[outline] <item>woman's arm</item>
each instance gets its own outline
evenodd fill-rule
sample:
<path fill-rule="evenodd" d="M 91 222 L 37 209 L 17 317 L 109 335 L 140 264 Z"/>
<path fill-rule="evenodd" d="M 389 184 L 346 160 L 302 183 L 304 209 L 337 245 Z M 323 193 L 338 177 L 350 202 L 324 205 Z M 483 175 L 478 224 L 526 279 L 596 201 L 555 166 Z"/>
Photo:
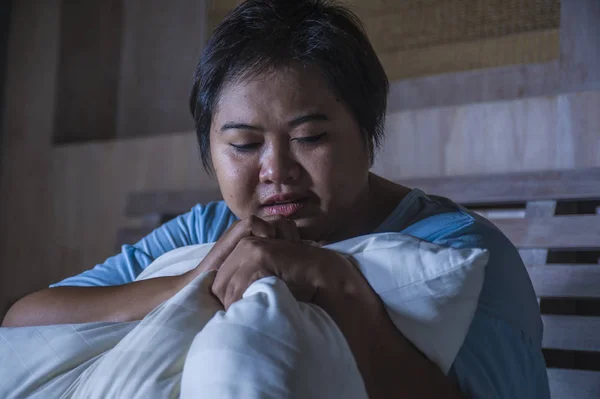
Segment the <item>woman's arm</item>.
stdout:
<path fill-rule="evenodd" d="M 401 398 L 462 398 L 458 388 L 441 370 L 414 347 L 397 329 L 388 316 L 383 304 L 374 293 L 362 293 L 366 288 L 362 285 L 349 284 L 345 295 L 328 298 L 320 297 L 317 302 L 335 321 L 348 342 L 364 381 L 370 399 Z M 366 302 L 364 298 L 372 298 Z"/>
<path fill-rule="evenodd" d="M 60 287 L 45 289 L 26 296 L 15 303 L 9 310 L 2 323 L 2 327 L 15 327 L 71 323 L 81 323 L 101 321 L 114 322 L 132 321 L 141 319 L 162 302 L 168 299 L 190 282 L 197 274 L 197 269 L 179 276 L 154 278 L 116 286 L 96 287 Z"/>
<path fill-rule="evenodd" d="M 197 205 L 189 212 L 179 216 L 164 224 L 134 245 L 124 245 L 120 254 L 109 258 L 104 262 L 91 269 L 53 285 L 51 289 L 45 289 L 26 296 L 14 304 L 4 318 L 3 326 L 16 326 L 104 321 L 120 321 L 140 319 L 156 306 L 171 296 L 189 280 L 185 277 L 173 278 L 160 278 L 133 283 L 136 276 L 155 259 L 167 252 L 176 248 L 188 245 L 216 241 L 232 222 L 233 215 L 222 201 L 204 205 Z M 205 220 L 210 220 L 212 224 L 206 225 Z"/>
<path fill-rule="evenodd" d="M 140 320 L 158 305 L 171 297 L 204 271 L 219 268 L 241 239 L 252 236 L 267 238 L 281 237 L 290 240 L 299 240 L 296 229 L 282 217 L 274 217 L 266 221 L 253 216 L 233 225 L 218 241 L 197 267 L 180 276 L 162 277 L 113 286 L 79 287 L 68 286 L 46 289 L 24 297 L 12 306 L 4 319 L 2 326 L 11 327 L 71 323 L 79 323 L 103 321 L 116 322 Z"/>

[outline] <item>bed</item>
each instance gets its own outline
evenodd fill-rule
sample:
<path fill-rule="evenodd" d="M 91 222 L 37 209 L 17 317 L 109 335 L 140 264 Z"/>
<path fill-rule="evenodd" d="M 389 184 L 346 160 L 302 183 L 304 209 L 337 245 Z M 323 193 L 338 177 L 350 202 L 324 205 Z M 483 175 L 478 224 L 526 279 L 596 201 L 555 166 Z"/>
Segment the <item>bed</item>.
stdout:
<path fill-rule="evenodd" d="M 399 181 L 402 185 L 421 188 L 427 193 L 445 196 L 493 221 L 511 240 L 519 250 L 531 278 L 538 297 L 545 327 L 543 345 L 553 399 L 571 398 L 590 399 L 600 398 L 600 168 L 474 176 L 410 179 Z M 137 219 L 137 226 L 120 229 L 117 236 L 117 245 L 134 242 L 165 221 L 188 210 L 195 204 L 221 199 L 218 188 L 213 187 L 203 190 L 144 192 L 131 193 L 127 201 L 126 216 Z"/>

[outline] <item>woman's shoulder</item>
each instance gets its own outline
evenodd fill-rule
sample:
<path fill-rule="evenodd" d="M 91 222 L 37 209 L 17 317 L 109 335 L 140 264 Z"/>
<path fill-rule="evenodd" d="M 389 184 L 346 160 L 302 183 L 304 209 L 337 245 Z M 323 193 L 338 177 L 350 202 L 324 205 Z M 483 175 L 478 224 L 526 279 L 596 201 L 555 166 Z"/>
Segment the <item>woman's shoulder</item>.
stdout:
<path fill-rule="evenodd" d="M 208 204 L 197 204 L 187 213 L 179 216 L 181 222 L 191 230 L 191 234 L 194 238 L 195 244 L 200 244 L 213 242 L 217 241 L 220 237 L 237 218 L 223 200 L 206 203 Z"/>
<path fill-rule="evenodd" d="M 427 195 L 419 190 L 413 190 L 412 194 L 419 205 L 413 207 L 413 217 L 419 220 L 400 231 L 436 244 L 458 248 L 485 248 L 490 255 L 486 270 L 484 284 L 480 297 L 480 309 L 492 317 L 506 322 L 523 332 L 535 341 L 540 341 L 542 329 L 536 297 L 526 269 L 515 246 L 493 223 L 481 216 L 470 211 L 446 198 Z"/>
<path fill-rule="evenodd" d="M 391 213 L 375 232 L 401 232 L 429 241 L 434 241 L 443 235 L 456 230 L 461 229 L 476 222 L 473 216 L 465 209 L 446 198 L 427 194 L 417 188 L 409 191 L 397 204 Z"/>
<path fill-rule="evenodd" d="M 456 203 L 449 198 L 428 194 L 420 189 L 416 188 L 411 190 L 398 202 L 395 208 L 375 232 L 398 232 L 408 234 L 430 242 L 451 241 L 447 244 L 452 244 L 457 240 L 465 241 L 462 245 L 469 246 L 485 246 L 486 242 L 491 240 L 498 244 L 498 237 L 504 235 L 490 221 Z M 506 244 L 511 245 L 509 240 L 499 240 Z"/>

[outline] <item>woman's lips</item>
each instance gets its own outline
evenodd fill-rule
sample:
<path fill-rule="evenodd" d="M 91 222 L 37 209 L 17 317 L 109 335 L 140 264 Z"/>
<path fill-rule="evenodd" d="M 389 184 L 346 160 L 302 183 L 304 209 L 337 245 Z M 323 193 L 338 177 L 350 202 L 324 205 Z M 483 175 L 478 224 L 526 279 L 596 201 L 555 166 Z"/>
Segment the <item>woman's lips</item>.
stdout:
<path fill-rule="evenodd" d="M 286 217 L 290 217 L 305 207 L 305 201 L 293 201 L 291 202 L 276 204 L 269 205 L 262 207 L 267 215 L 281 215 Z"/>

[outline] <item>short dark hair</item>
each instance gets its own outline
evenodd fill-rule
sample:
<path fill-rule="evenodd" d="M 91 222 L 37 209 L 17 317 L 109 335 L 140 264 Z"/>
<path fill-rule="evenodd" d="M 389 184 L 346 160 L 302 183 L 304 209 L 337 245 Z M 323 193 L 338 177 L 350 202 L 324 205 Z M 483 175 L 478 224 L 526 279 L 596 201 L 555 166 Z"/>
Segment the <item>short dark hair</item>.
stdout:
<path fill-rule="evenodd" d="M 241 77 L 248 73 L 257 74 L 268 69 L 296 64 L 317 66 L 332 89 L 349 108 L 361 129 L 375 147 L 379 145 L 383 137 L 389 83 L 384 70 L 358 18 L 353 12 L 331 0 L 247 0 L 230 12 L 216 28 L 202 54 L 196 70 L 190 100 L 190 107 L 194 120 L 203 166 L 209 172 L 213 171 L 210 153 L 210 130 L 213 114 L 220 92 L 227 80 Z"/>

